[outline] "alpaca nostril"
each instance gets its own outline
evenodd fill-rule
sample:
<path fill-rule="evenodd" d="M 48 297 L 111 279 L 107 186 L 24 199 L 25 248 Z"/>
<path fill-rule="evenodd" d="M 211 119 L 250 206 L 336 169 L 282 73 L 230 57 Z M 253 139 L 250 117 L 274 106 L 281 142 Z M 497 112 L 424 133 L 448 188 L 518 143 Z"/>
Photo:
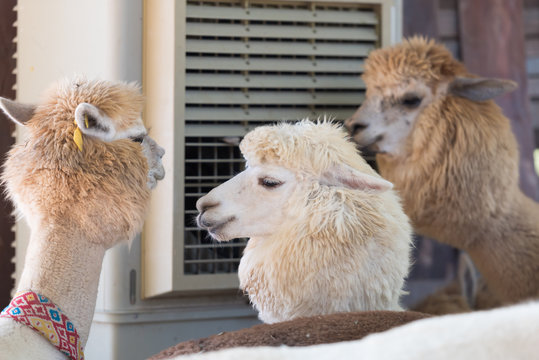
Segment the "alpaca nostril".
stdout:
<path fill-rule="evenodd" d="M 344 122 L 344 125 L 347 130 L 350 131 L 353 123 L 354 119 L 353 117 L 349 117 L 351 118 L 347 118 Z"/>
<path fill-rule="evenodd" d="M 357 123 L 353 125 L 352 130 L 352 135 L 354 135 L 359 132 L 362 131 L 368 127 L 368 124 L 365 124 Z"/>
<path fill-rule="evenodd" d="M 200 198 L 199 200 L 196 204 L 196 207 L 200 214 L 201 215 L 206 211 L 211 208 L 215 207 L 219 205 L 219 202 L 208 202 L 200 201 Z"/>
<path fill-rule="evenodd" d="M 203 218 L 204 211 L 203 211 L 196 217 L 197 225 L 201 228 L 206 228 L 206 229 L 212 226 L 212 223 L 207 221 L 208 220 Z"/>

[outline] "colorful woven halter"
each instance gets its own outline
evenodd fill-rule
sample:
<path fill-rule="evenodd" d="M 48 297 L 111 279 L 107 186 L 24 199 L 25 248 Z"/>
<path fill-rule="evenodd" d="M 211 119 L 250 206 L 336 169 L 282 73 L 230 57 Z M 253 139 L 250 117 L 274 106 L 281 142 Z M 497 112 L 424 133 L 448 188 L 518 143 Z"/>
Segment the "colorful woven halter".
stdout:
<path fill-rule="evenodd" d="M 40 333 L 46 338 L 61 352 L 73 360 L 83 360 L 84 356 L 80 338 L 73 324 L 61 310 L 57 306 L 44 296 L 28 291 L 29 292 L 20 293 L 15 296 L 7 307 L 1 312 L 0 317 L 10 318 L 27 326 Z"/>

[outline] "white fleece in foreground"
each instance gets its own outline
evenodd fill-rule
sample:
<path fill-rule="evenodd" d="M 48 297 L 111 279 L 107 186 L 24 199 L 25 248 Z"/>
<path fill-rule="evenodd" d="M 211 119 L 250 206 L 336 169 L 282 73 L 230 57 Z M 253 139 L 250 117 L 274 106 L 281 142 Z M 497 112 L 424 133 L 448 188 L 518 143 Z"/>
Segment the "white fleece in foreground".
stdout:
<path fill-rule="evenodd" d="M 26 326 L 11 319 L 5 318 L 0 318 L 0 344 L 0 360 L 25 360 L 36 359 L 59 360 L 64 360 L 67 358 L 43 336 L 39 333 Z"/>
<path fill-rule="evenodd" d="M 218 352 L 180 357 L 175 359 L 190 360 L 234 360 L 238 359 L 261 360 L 277 359 L 282 360 L 297 360 L 314 359 L 318 360 L 369 359 L 383 360 L 428 359 L 444 360 L 467 359 L 473 360 L 514 359 L 537 359 L 539 355 L 539 301 L 492 310 L 424 319 L 377 334 L 370 335 L 362 340 L 304 347 L 266 347 L 229 349 Z"/>

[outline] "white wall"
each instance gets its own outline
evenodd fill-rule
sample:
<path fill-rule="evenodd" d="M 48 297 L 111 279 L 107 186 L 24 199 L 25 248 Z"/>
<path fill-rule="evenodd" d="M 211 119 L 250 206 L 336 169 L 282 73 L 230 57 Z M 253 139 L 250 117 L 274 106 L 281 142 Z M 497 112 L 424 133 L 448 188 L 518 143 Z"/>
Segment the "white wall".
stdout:
<path fill-rule="evenodd" d="M 142 0 L 20 0 L 18 4 L 17 39 L 17 95 L 20 101 L 33 101 L 37 99 L 42 90 L 59 77 L 82 73 L 89 77 L 141 81 L 142 75 Z"/>

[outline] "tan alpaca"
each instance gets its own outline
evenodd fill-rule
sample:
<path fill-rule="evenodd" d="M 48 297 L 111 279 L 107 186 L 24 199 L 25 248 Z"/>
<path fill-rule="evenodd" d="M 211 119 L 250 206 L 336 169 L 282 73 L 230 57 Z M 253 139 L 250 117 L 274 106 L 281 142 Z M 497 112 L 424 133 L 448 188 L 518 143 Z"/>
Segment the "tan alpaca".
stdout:
<path fill-rule="evenodd" d="M 38 107 L 21 105 L 6 99 L 0 99 L 0 106 L 11 118 L 28 129 L 28 138 L 24 143 L 14 146 L 8 156 L 2 177 L 7 193 L 30 226 L 31 232 L 24 268 L 16 291 L 31 290 L 47 297 L 59 306 L 74 324 L 84 345 L 87 339 L 94 311 L 99 277 L 103 257 L 107 249 L 120 242 L 132 239 L 141 229 L 148 206 L 150 191 L 165 174 L 161 161 L 164 151 L 149 137 L 140 117 L 144 99 L 136 85 L 117 82 L 93 81 L 76 79 L 57 83 L 47 92 Z M 0 357 L 12 359 L 64 359 L 63 355 L 39 333 L 10 319 L 0 317 Z M 75 143 L 74 134 L 80 130 L 81 148 Z"/>
<path fill-rule="evenodd" d="M 518 186 L 518 148 L 508 120 L 491 98 L 515 88 L 513 81 L 478 78 L 468 73 L 464 66 L 453 58 L 448 50 L 443 46 L 421 38 L 412 38 L 394 47 L 373 51 L 366 62 L 363 78 L 367 87 L 366 101 L 346 123 L 357 143 L 378 151 L 377 160 L 382 176 L 393 182 L 402 198 L 405 211 L 410 217 L 417 232 L 467 251 L 493 291 L 504 301 L 514 301 L 539 296 L 539 205 L 524 195 Z"/>

